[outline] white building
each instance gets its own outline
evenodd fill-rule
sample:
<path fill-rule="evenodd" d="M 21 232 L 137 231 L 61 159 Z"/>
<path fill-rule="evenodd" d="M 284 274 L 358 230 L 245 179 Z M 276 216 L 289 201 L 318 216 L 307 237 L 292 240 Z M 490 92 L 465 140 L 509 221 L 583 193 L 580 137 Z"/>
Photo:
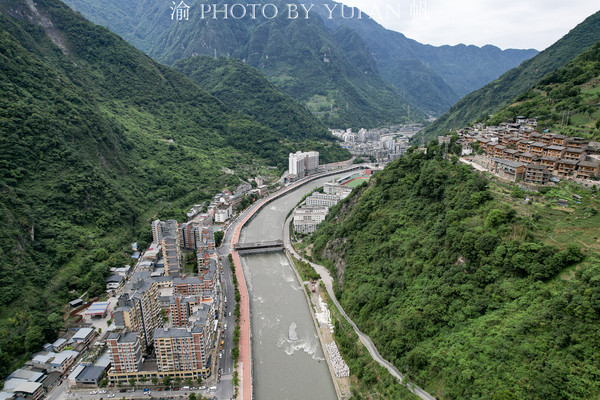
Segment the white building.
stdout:
<path fill-rule="evenodd" d="M 331 207 L 337 204 L 341 200 L 341 196 L 332 194 L 327 194 L 315 192 L 310 196 L 306 199 L 306 206 L 320 206 Z"/>
<path fill-rule="evenodd" d="M 217 208 L 214 218 L 216 223 L 222 223 L 228 220 L 232 214 L 232 205 L 230 204 L 223 204 Z"/>
<path fill-rule="evenodd" d="M 352 188 L 343 186 L 336 182 L 326 182 L 323 187 L 323 192 L 326 194 L 332 194 L 339 195 L 342 199 L 346 197 L 352 192 Z"/>
<path fill-rule="evenodd" d="M 163 233 L 165 223 L 159 220 L 156 220 L 152 222 L 153 243 L 161 244 Z"/>
<path fill-rule="evenodd" d="M 315 151 L 307 152 L 302 152 L 298 151 L 297 153 L 289 153 L 289 174 L 298 176 L 299 177 L 304 177 L 317 172 L 319 163 L 319 153 Z"/>
<path fill-rule="evenodd" d="M 318 224 L 325 220 L 328 210 L 328 208 L 324 206 L 300 206 L 295 211 L 293 215 L 293 227 L 296 232 L 305 234 L 312 233 L 316 230 Z"/>

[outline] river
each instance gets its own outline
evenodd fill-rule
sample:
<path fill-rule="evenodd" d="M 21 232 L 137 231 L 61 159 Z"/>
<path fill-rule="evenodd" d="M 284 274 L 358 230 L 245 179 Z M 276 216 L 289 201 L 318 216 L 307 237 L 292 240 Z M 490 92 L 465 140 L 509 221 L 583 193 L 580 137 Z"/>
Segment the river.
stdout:
<path fill-rule="evenodd" d="M 303 400 L 308 399 L 333 400 L 337 398 L 333 384 L 314 325 L 308 304 L 291 266 L 283 252 L 242 256 L 242 263 L 247 282 L 250 300 L 252 339 L 253 379 L 253 393 L 255 399 L 266 400 Z M 283 239 L 282 228 L 289 210 L 295 206 L 305 194 L 333 179 L 348 175 L 356 171 L 319 179 L 307 184 L 285 196 L 266 205 L 246 226 L 241 233 L 240 242 L 251 242 Z"/>

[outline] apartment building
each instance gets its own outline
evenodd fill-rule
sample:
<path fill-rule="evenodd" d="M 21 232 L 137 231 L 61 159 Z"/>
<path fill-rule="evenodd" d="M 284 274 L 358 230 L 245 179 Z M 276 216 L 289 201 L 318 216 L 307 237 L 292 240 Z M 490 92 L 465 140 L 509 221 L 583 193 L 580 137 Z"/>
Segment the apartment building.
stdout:
<path fill-rule="evenodd" d="M 566 149 L 565 147 L 558 145 L 550 145 L 546 147 L 544 155 L 552 157 L 561 158 L 563 154 Z"/>
<path fill-rule="evenodd" d="M 174 294 L 178 295 L 187 296 L 201 296 L 203 289 L 203 282 L 201 278 L 194 276 L 181 276 L 183 277 L 173 279 L 174 290 Z"/>
<path fill-rule="evenodd" d="M 561 177 L 571 177 L 575 175 L 575 172 L 578 161 L 565 159 L 559 159 L 556 163 L 555 170 L 556 174 Z"/>
<path fill-rule="evenodd" d="M 549 156 L 544 156 L 539 159 L 539 161 L 540 165 L 545 166 L 549 171 L 553 172 L 555 169 L 556 163 L 559 159 L 557 157 Z"/>
<path fill-rule="evenodd" d="M 562 158 L 564 159 L 578 161 L 583 161 L 585 158 L 586 152 L 585 150 L 581 148 L 567 147 L 564 151 Z"/>
<path fill-rule="evenodd" d="M 171 323 L 173 327 L 184 327 L 187 325 L 193 309 L 193 307 L 201 302 L 201 298 L 194 297 L 190 296 L 186 297 L 180 296 L 171 296 L 169 299 L 169 304 Z"/>
<path fill-rule="evenodd" d="M 119 374 L 135 372 L 139 372 L 142 361 L 142 346 L 139 333 L 134 332 L 130 332 L 126 329 L 121 332 L 114 332 L 110 333 L 106 341 L 110 356 L 111 362 L 111 374 Z"/>
<path fill-rule="evenodd" d="M 289 167 L 288 171 L 290 175 L 295 175 L 298 177 L 304 177 L 317 172 L 319 163 L 319 152 L 314 151 L 308 152 L 299 152 L 289 154 Z"/>
<path fill-rule="evenodd" d="M 162 238 L 164 226 L 164 222 L 163 222 L 159 220 L 156 220 L 152 222 L 153 243 L 159 244 L 162 242 Z"/>
<path fill-rule="evenodd" d="M 145 347 L 150 347 L 153 342 L 153 331 L 162 325 L 162 319 L 160 314 L 158 284 L 150 276 L 150 272 L 138 272 L 132 277 L 132 281 L 126 289 L 124 294 L 120 296 L 117 303 L 117 307 L 113 314 L 115 324 L 117 328 L 126 328 L 131 332 L 138 332 Z"/>
<path fill-rule="evenodd" d="M 200 306 L 190 319 L 190 322 L 187 327 L 177 328 L 165 328 L 156 330 L 154 334 L 155 348 L 159 372 L 185 371 L 190 373 L 194 378 L 198 376 L 206 377 L 210 373 L 209 356 L 209 352 L 213 349 L 215 341 L 214 331 L 212 328 L 212 320 L 208 306 Z"/>
<path fill-rule="evenodd" d="M 162 243 L 162 248 L 165 272 L 165 275 L 170 276 L 178 276 L 180 270 L 181 264 L 180 241 L 177 221 L 173 220 L 167 220 L 164 224 Z"/>
<path fill-rule="evenodd" d="M 547 183 L 552 176 L 552 173 L 546 166 L 537 164 L 529 164 L 525 166 L 524 171 L 523 181 L 527 183 L 538 185 L 543 185 Z"/>
<path fill-rule="evenodd" d="M 576 177 L 580 179 L 588 179 L 600 177 L 600 163 L 598 162 L 580 161 L 577 166 L 577 170 Z"/>

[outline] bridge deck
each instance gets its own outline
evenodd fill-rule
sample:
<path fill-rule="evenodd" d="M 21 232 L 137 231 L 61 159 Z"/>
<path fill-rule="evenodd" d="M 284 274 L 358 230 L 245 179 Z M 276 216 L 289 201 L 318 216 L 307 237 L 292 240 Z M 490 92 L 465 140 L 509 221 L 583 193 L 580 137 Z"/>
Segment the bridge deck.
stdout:
<path fill-rule="evenodd" d="M 238 251 L 253 250 L 264 249 L 283 248 L 283 240 L 276 240 L 274 241 L 269 241 L 249 243 L 236 243 L 233 248 Z"/>

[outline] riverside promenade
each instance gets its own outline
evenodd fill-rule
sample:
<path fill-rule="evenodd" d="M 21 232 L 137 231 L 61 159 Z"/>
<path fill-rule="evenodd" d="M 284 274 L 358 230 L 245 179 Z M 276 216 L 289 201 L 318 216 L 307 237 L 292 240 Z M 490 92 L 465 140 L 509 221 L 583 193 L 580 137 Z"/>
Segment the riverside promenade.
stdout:
<path fill-rule="evenodd" d="M 233 232 L 230 247 L 230 251 L 233 261 L 240 294 L 240 322 L 239 356 L 237 365 L 239 381 L 239 386 L 237 400 L 253 400 L 252 387 L 252 359 L 250 315 L 249 297 L 248 290 L 239 254 L 234 247 L 239 242 L 242 229 L 254 216 L 264 206 L 274 200 L 289 193 L 307 183 L 330 175 L 334 175 L 362 167 L 355 165 L 348 168 L 344 168 L 335 170 L 305 178 L 279 191 L 274 193 L 250 206 L 231 226 Z"/>

